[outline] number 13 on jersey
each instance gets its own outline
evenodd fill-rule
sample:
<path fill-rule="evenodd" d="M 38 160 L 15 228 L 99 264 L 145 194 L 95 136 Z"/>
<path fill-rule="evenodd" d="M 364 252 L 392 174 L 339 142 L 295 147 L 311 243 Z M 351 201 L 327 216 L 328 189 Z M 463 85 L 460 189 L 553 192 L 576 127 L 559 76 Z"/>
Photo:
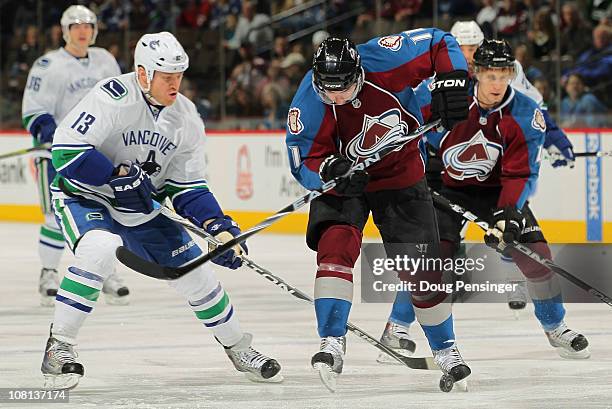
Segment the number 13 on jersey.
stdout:
<path fill-rule="evenodd" d="M 72 129 L 74 129 L 81 134 L 85 135 L 91 125 L 95 122 L 96 118 L 92 115 L 86 112 L 82 112 L 77 119 L 71 126 Z"/>

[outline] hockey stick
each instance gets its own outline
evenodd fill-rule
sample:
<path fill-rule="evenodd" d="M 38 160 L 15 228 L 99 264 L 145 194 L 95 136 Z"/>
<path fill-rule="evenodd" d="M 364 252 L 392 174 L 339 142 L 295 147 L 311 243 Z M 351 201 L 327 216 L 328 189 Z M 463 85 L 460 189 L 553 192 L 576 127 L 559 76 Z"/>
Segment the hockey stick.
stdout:
<path fill-rule="evenodd" d="M 41 145 L 22 149 L 0 155 L 0 160 L 9 158 L 26 154 L 33 152 L 38 151 L 48 150 L 51 146 L 50 144 L 43 144 Z"/>
<path fill-rule="evenodd" d="M 612 306 L 612 298 L 594 288 L 556 264 L 547 258 L 540 255 L 525 245 L 515 241 L 507 244 L 539 264 L 544 266 L 553 272 L 558 274 L 608 305 Z M 469 211 L 458 205 L 453 203 L 437 192 L 431 190 L 432 196 L 434 203 L 452 211 L 460 215 L 467 220 L 477 224 L 482 230 L 487 231 L 490 227 L 488 223 Z"/>
<path fill-rule="evenodd" d="M 578 152 L 574 153 L 575 157 L 612 157 L 612 151 L 598 151 L 594 152 Z"/>
<path fill-rule="evenodd" d="M 116 251 L 117 258 L 125 265 L 138 272 L 155 278 L 167 280 L 177 279 L 203 264 L 224 253 L 236 245 L 246 240 L 253 235 L 268 227 L 280 219 L 304 206 L 323 194 L 333 189 L 339 181 L 356 171 L 363 170 L 374 164 L 406 143 L 414 139 L 440 124 L 440 119 L 436 121 L 423 125 L 407 135 L 394 139 L 387 145 L 380 148 L 378 152 L 355 165 L 344 175 L 324 183 L 320 190 L 311 191 L 274 214 L 265 219 L 258 224 L 236 236 L 232 239 L 199 258 L 179 267 L 164 266 L 142 259 L 121 245 Z"/>
<path fill-rule="evenodd" d="M 423 369 L 430 370 L 439 369 L 431 357 L 407 357 L 400 354 L 383 344 L 373 337 L 350 322 L 347 322 L 347 329 L 381 351 L 387 354 L 399 362 L 413 369 Z M 292 286 L 266 269 L 245 256 L 242 256 L 243 264 L 285 291 L 298 299 L 314 304 L 313 300 L 310 296 L 298 289 Z M 177 214 L 167 207 L 162 206 L 161 211 L 163 215 L 185 227 L 188 230 L 212 244 L 217 245 L 222 244 L 205 230 L 194 225 Z"/>

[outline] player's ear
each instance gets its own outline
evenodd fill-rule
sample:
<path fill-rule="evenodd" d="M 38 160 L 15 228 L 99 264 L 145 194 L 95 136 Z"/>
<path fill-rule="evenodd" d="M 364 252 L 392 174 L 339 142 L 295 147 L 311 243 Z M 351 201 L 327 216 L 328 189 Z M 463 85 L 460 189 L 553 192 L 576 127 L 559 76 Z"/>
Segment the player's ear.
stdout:
<path fill-rule="evenodd" d="M 137 76 L 138 80 L 143 87 L 143 88 L 147 88 L 148 81 L 145 69 L 141 66 L 138 66 L 137 69 Z"/>

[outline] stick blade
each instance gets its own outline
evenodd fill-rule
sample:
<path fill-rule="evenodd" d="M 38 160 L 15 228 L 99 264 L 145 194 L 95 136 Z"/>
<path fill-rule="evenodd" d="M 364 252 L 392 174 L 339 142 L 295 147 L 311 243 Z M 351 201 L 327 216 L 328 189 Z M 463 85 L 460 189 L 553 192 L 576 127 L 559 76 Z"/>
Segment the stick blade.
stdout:
<path fill-rule="evenodd" d="M 172 270 L 169 275 L 167 269 L 174 270 L 174 269 L 166 267 L 144 259 L 134 253 L 123 246 L 119 246 L 116 251 L 116 257 L 120 262 L 129 268 L 141 274 L 154 278 L 164 280 L 171 280 Z"/>

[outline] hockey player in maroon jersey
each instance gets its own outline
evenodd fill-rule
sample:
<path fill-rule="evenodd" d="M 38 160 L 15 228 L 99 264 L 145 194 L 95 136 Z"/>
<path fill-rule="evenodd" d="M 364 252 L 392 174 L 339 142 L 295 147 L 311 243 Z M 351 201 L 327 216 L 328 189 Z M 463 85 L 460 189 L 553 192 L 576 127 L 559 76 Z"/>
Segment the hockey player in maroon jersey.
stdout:
<path fill-rule="evenodd" d="M 306 189 L 319 189 L 323 183 L 345 174 L 353 164 L 374 154 L 392 137 L 407 134 L 423 123 L 419 108 L 412 87 L 434 74 L 439 82 L 432 94 L 432 111 L 448 130 L 465 118 L 467 111 L 467 65 L 455 40 L 449 34 L 436 29 L 419 29 L 375 39 L 356 47 L 347 39 L 332 38 L 325 40 L 315 54 L 312 70 L 306 74 L 289 108 L 286 140 L 292 173 Z M 419 146 L 420 138 L 416 138 L 367 170 L 353 173 L 336 186 L 332 194 L 324 194 L 311 203 L 306 241 L 309 247 L 317 252 L 318 268 L 315 283 L 315 308 L 321 345 L 311 362 L 328 388 L 334 391 L 337 377 L 342 371 L 346 343 L 347 321 L 352 302 L 354 264 L 359 255 L 363 228 L 371 211 L 385 244 L 388 257 L 414 252 L 414 243 L 429 243 L 430 251 L 437 252 L 439 243 L 433 206 L 424 176 L 424 162 Z M 434 290 L 411 293 L 417 317 L 427 337 L 435 359 L 446 375 L 457 381 L 469 376 L 470 370 L 461 357 L 455 343 L 451 310 L 448 294 Z M 441 281 L 440 272 L 419 272 L 411 280 Z M 389 248 L 388 243 L 405 243 L 401 250 Z"/>
<path fill-rule="evenodd" d="M 557 276 L 550 270 L 518 252 L 506 247 L 506 243 L 515 240 L 524 243 L 541 255 L 550 259 L 551 253 L 536 219 L 529 207 L 528 198 L 533 192 L 538 175 L 546 128 L 544 117 L 536 102 L 509 86 L 514 76 L 514 58 L 510 47 L 505 41 L 485 40 L 474 55 L 476 81 L 471 95 L 468 119 L 446 133 L 430 132 L 426 140 L 436 149 L 443 162 L 442 187 L 440 193 L 449 200 L 473 212 L 492 226 L 484 237 L 487 245 L 502 250 L 511 257 L 527 279 L 527 286 L 535 308 L 535 314 L 551 344 L 562 357 L 584 359 L 590 356 L 586 337 L 568 328 L 564 321 L 565 312 Z M 437 209 L 442 257 L 451 257 L 460 242 L 460 232 L 465 220 L 456 214 Z"/>

